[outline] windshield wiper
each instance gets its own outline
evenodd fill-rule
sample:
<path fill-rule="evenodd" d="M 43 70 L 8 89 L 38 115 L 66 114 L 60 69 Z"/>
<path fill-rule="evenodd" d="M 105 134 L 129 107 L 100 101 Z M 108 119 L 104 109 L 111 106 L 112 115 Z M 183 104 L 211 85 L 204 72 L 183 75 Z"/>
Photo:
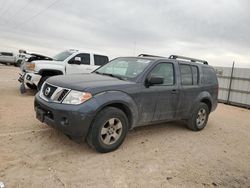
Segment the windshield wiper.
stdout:
<path fill-rule="evenodd" d="M 108 76 L 120 79 L 120 80 L 124 80 L 125 79 L 121 76 L 116 75 L 109 73 L 103 73 L 96 71 L 94 72 L 97 74 L 99 74 Z"/>

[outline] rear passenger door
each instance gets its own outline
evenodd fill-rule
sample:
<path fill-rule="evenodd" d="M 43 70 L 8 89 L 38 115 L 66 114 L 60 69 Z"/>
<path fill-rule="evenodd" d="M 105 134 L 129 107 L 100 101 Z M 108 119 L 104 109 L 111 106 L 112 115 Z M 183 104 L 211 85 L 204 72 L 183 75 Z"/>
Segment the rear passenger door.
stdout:
<path fill-rule="evenodd" d="M 157 99 L 154 109 L 155 108 L 153 117 L 153 121 L 158 121 L 171 120 L 175 118 L 177 108 L 179 99 L 179 90 L 175 75 L 176 75 L 175 71 L 176 69 L 173 63 L 165 62 L 161 62 L 154 67 L 150 74 L 153 75 L 160 76 L 164 78 L 164 83 L 159 85 L 149 86 L 154 90 L 155 94 L 155 98 Z"/>
<path fill-rule="evenodd" d="M 181 82 L 180 99 L 180 101 L 178 109 L 178 116 L 182 118 L 186 118 L 190 113 L 190 111 L 195 101 L 201 90 L 199 85 L 200 81 L 199 76 L 200 78 L 199 67 L 195 65 L 193 65 L 180 63 L 179 65 Z"/>

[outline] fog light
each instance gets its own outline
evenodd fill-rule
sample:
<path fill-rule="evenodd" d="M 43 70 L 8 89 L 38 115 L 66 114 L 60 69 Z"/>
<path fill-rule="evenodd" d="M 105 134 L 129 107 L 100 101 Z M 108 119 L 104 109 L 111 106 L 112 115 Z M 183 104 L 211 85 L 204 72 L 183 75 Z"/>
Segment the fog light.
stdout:
<path fill-rule="evenodd" d="M 27 75 L 26 79 L 29 80 L 31 80 L 32 77 L 29 75 Z"/>
<path fill-rule="evenodd" d="M 63 117 L 61 123 L 62 126 L 66 126 L 69 125 L 69 120 L 65 117 Z"/>

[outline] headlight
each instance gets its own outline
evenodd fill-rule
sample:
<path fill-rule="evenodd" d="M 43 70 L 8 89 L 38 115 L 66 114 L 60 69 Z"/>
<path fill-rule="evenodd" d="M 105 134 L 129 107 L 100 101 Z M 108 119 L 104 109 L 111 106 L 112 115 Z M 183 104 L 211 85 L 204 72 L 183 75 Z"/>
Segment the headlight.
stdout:
<path fill-rule="evenodd" d="M 34 71 L 35 69 L 35 63 L 27 63 L 26 65 L 26 69 L 29 70 Z"/>
<path fill-rule="evenodd" d="M 74 105 L 80 104 L 92 98 L 92 97 L 91 93 L 86 92 L 82 92 L 71 90 L 70 92 L 63 101 L 62 103 L 67 104 L 76 104 Z"/>

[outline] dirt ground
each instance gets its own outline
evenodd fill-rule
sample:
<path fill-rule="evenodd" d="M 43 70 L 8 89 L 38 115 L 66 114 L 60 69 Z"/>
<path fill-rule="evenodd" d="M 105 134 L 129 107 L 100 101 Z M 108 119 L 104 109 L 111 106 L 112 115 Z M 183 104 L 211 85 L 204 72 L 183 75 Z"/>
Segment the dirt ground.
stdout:
<path fill-rule="evenodd" d="M 119 149 L 113 152 L 105 154 L 100 154 L 89 148 L 85 143 L 77 144 L 56 130 L 52 129 L 36 120 L 33 106 L 34 92 L 29 91 L 22 96 L 19 92 L 19 85 L 17 81 L 19 69 L 14 67 L 0 66 L 0 181 L 4 182 L 6 187 L 118 187 L 217 187 L 250 187 L 250 110 L 220 104 L 215 112 L 211 114 L 207 127 L 202 132 L 193 132 L 186 129 L 184 124 L 180 122 L 149 126 L 138 128 L 130 132 L 125 141 Z"/>

